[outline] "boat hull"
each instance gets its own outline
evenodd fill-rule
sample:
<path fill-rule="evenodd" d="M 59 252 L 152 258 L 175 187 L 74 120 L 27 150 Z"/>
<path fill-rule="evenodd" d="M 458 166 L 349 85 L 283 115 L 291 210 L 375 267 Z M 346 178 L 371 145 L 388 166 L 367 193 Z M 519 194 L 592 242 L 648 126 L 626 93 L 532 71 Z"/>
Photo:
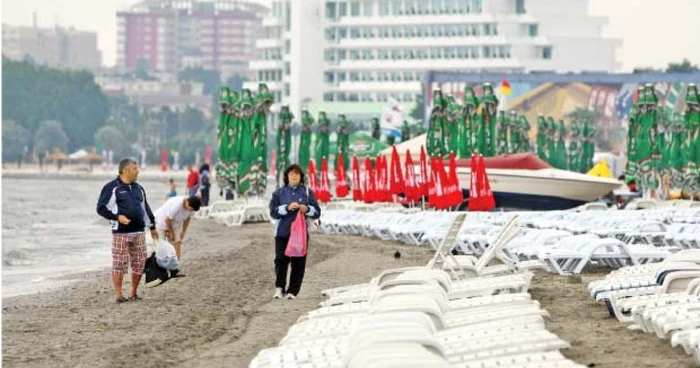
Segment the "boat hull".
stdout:
<path fill-rule="evenodd" d="M 597 199 L 619 187 L 622 183 L 617 180 L 597 177 L 556 169 L 528 170 L 486 169 L 490 185 L 497 207 L 538 210 L 560 210 L 573 208 Z M 469 168 L 458 168 L 457 172 L 464 195 L 468 195 L 468 191 L 471 174 Z"/>

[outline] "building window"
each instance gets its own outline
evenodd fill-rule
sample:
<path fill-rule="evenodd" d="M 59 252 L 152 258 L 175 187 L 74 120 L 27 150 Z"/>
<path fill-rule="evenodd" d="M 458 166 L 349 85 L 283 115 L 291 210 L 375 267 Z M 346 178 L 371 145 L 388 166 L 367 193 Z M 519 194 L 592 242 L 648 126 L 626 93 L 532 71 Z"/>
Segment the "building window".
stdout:
<path fill-rule="evenodd" d="M 473 11 L 473 12 L 478 14 L 482 13 L 483 9 L 483 0 L 474 0 Z"/>
<path fill-rule="evenodd" d="M 366 2 L 364 3 L 363 4 L 363 16 L 368 17 L 374 16 L 373 15 L 374 10 L 373 6 L 373 3 Z"/>
<path fill-rule="evenodd" d="M 290 95 L 290 84 L 288 83 L 284 83 L 284 89 L 285 97 L 289 97 Z"/>
<path fill-rule="evenodd" d="M 360 29 L 356 27 L 352 27 L 351 29 L 350 27 L 350 38 L 353 39 L 359 39 L 360 37 Z"/>
<path fill-rule="evenodd" d="M 290 31 L 291 27 L 291 3 L 286 3 L 285 7 L 286 9 L 286 28 L 285 26 L 286 31 Z"/>
<path fill-rule="evenodd" d="M 492 56 L 492 50 L 490 46 L 484 46 L 483 48 L 483 52 L 484 58 L 491 58 Z"/>
<path fill-rule="evenodd" d="M 345 93 L 339 92 L 341 93 L 337 93 L 337 101 L 343 102 L 347 101 L 347 98 Z"/>
<path fill-rule="evenodd" d="M 484 35 L 488 36 L 491 35 L 491 24 L 484 24 L 483 29 L 484 27 Z"/>
<path fill-rule="evenodd" d="M 327 61 L 335 61 L 335 50 L 326 50 L 325 52 L 324 59 Z"/>
<path fill-rule="evenodd" d="M 357 93 L 349 93 L 348 96 L 348 101 L 356 102 L 359 101 L 359 97 Z"/>
<path fill-rule="evenodd" d="M 347 38 L 347 28 L 339 28 L 338 31 L 338 40 L 342 40 L 346 38 Z"/>
<path fill-rule="evenodd" d="M 524 14 L 526 13 L 525 6 L 525 0 L 516 0 L 515 5 L 515 10 L 516 14 Z"/>
<path fill-rule="evenodd" d="M 347 3 L 345 2 L 339 2 L 338 5 L 338 18 L 341 18 L 347 16 Z"/>
<path fill-rule="evenodd" d="M 336 3 L 332 2 L 328 2 L 327 4 L 326 2 L 326 18 L 330 18 L 332 19 L 336 17 Z"/>
<path fill-rule="evenodd" d="M 545 59 L 551 59 L 552 57 L 552 47 L 543 47 L 542 54 L 542 58 Z"/>
<path fill-rule="evenodd" d="M 347 53 L 345 49 L 339 49 L 338 52 L 338 59 L 339 61 L 346 60 L 347 58 Z"/>
<path fill-rule="evenodd" d="M 336 32 L 335 28 L 331 27 L 325 30 L 325 40 L 328 41 L 334 41 L 336 38 Z"/>
<path fill-rule="evenodd" d="M 388 97 L 386 93 L 377 93 L 377 101 L 380 102 L 386 102 L 388 101 Z"/>
<path fill-rule="evenodd" d="M 329 102 L 335 101 L 334 100 L 334 94 L 330 92 L 326 92 L 323 97 L 324 101 Z"/>
<path fill-rule="evenodd" d="M 284 69 L 285 67 L 285 75 L 290 75 L 291 71 L 290 62 L 285 62 Z"/>
<path fill-rule="evenodd" d="M 538 25 L 536 24 L 531 24 L 533 25 L 529 25 L 529 35 L 532 37 L 537 37 L 538 35 Z"/>
<path fill-rule="evenodd" d="M 345 72 L 338 72 L 337 75 L 337 81 L 340 82 L 345 82 L 347 79 L 347 73 Z"/>
<path fill-rule="evenodd" d="M 350 72 L 350 81 L 355 82 L 359 81 L 360 80 L 360 76 L 359 72 Z"/>
<path fill-rule="evenodd" d="M 356 17 L 360 16 L 360 3 L 356 1 L 350 3 L 350 14 L 352 17 Z"/>
<path fill-rule="evenodd" d="M 379 4 L 379 15 L 382 16 L 388 16 L 389 14 L 389 5 L 388 1 L 380 1 Z"/>
<path fill-rule="evenodd" d="M 333 83 L 334 81 L 334 72 L 325 72 L 324 75 L 324 81 L 327 83 Z"/>

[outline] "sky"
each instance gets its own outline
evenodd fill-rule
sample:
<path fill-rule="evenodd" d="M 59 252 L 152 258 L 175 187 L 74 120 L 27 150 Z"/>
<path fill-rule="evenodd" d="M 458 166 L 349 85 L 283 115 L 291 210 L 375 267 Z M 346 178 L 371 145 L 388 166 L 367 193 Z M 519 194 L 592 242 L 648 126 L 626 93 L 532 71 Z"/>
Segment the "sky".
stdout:
<path fill-rule="evenodd" d="M 664 0 L 663 4 L 657 0 L 589 0 L 589 10 L 591 15 L 609 16 L 609 25 L 604 28 L 604 36 L 622 39 L 622 45 L 617 54 L 617 58 L 622 64 L 622 71 L 631 71 L 636 67 L 650 67 L 663 68 L 670 62 L 677 62 L 687 57 L 693 64 L 700 64 L 700 32 L 698 32 L 698 19 L 700 19 L 700 0 Z M 116 10 L 138 2 L 138 0 L 2 0 L 2 22 L 13 25 L 32 25 L 33 12 L 37 12 L 39 27 L 51 27 L 57 24 L 98 32 L 98 47 L 103 51 L 103 63 L 111 67 L 116 61 Z M 268 6 L 271 0 L 251 0 Z"/>

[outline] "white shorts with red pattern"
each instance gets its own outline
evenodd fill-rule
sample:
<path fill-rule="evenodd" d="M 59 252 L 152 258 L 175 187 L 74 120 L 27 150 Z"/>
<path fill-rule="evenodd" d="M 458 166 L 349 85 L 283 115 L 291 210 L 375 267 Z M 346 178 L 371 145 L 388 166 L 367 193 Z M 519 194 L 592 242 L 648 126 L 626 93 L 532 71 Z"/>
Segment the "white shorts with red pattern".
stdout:
<path fill-rule="evenodd" d="M 145 262 L 147 255 L 145 233 L 135 233 L 129 234 L 113 233 L 112 252 L 112 274 L 122 274 L 126 273 L 130 263 L 132 274 L 141 275 L 144 273 Z"/>

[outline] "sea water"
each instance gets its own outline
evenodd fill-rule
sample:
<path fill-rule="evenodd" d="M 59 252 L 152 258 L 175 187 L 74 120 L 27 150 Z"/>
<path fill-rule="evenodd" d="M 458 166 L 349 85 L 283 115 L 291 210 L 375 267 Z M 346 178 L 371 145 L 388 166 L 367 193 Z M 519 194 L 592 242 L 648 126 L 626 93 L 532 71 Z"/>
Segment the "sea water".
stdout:
<path fill-rule="evenodd" d="M 111 232 L 107 221 L 96 214 L 96 203 L 105 180 L 93 178 L 77 179 L 25 179 L 3 178 L 2 183 L 2 298 L 39 292 L 58 287 L 76 281 L 80 273 L 111 267 Z M 145 188 L 151 209 L 155 211 L 165 200 L 165 196 L 169 189 L 167 183 L 153 180 L 138 181 Z M 185 182 L 177 182 L 179 196 L 184 194 Z"/>

